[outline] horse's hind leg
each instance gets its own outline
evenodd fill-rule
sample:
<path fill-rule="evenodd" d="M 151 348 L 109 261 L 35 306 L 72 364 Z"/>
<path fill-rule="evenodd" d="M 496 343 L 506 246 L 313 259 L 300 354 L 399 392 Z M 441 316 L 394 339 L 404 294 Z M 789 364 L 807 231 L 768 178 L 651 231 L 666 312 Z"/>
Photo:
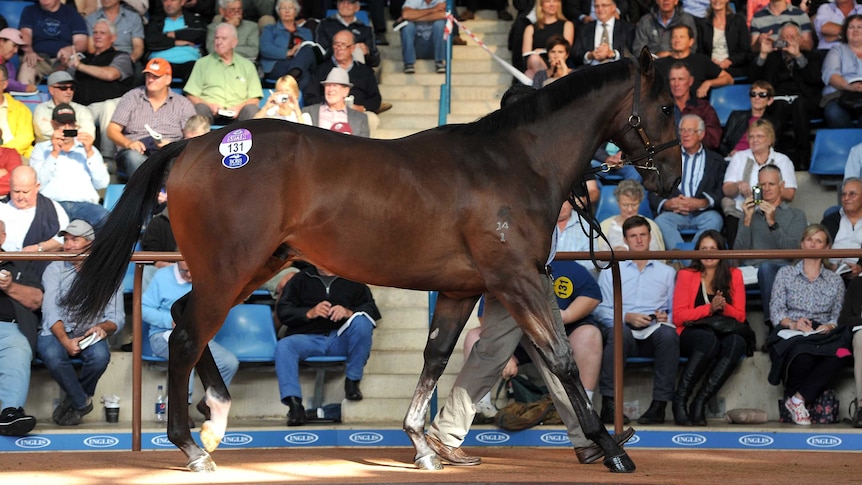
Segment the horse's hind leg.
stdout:
<path fill-rule="evenodd" d="M 200 438 L 204 448 L 208 453 L 215 450 L 226 433 L 227 419 L 231 401 L 230 395 L 218 369 L 208 344 L 204 349 L 196 368 L 203 384 L 205 389 L 204 401 L 209 411 L 206 421 L 201 425 Z"/>
<path fill-rule="evenodd" d="M 554 296 L 550 288 L 550 281 L 543 275 L 537 275 L 536 286 L 520 286 L 521 294 L 516 296 L 514 292 L 497 293 L 500 299 L 516 319 L 527 337 L 532 341 L 551 372 L 559 379 L 571 402 L 585 436 L 597 444 L 602 450 L 605 457 L 604 464 L 613 472 L 631 472 L 635 470 L 635 465 L 626 453 L 608 433 L 588 398 L 580 381 L 578 370 L 571 352 L 571 348 L 561 328 L 556 328 L 551 310 Z"/>
<path fill-rule="evenodd" d="M 439 470 L 443 467 L 436 454 L 428 445 L 424 437 L 425 419 L 431 395 L 449 359 L 460 334 L 479 296 L 459 300 L 453 299 L 441 293 L 438 296 L 424 353 L 424 366 L 403 424 L 403 428 L 413 444 L 416 451 L 414 462 L 417 468 L 428 470 Z"/>

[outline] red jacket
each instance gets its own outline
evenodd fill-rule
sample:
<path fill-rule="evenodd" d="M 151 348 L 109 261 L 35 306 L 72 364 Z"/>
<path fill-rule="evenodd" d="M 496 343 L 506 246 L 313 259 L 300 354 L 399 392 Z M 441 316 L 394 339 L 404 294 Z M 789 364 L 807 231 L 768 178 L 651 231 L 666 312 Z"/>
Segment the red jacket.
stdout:
<path fill-rule="evenodd" d="M 701 290 L 701 273 L 691 269 L 683 269 L 678 272 L 674 291 L 673 308 L 673 319 L 678 335 L 683 331 L 683 323 L 696 320 L 710 316 L 710 304 L 695 306 L 697 295 Z M 736 268 L 730 268 L 731 274 L 730 297 L 731 303 L 726 305 L 723 314 L 742 323 L 746 321 L 746 295 L 741 271 Z"/>

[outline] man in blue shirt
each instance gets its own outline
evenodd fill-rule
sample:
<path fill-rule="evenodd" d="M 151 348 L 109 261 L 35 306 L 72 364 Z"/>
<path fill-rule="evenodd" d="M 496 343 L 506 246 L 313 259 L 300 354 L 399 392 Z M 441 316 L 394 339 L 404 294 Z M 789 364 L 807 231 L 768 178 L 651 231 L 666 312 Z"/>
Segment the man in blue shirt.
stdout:
<path fill-rule="evenodd" d="M 674 268 L 655 260 L 629 260 L 620 263 L 620 270 L 623 312 L 623 358 L 634 356 L 655 358 L 655 376 L 652 402 L 649 408 L 637 421 L 642 424 L 659 424 L 664 423 L 666 404 L 673 397 L 679 357 L 679 340 L 671 318 L 675 277 Z M 601 416 L 606 425 L 614 422 L 614 381 L 613 377 L 614 357 L 613 281 L 611 272 L 605 271 L 597 278 L 604 298 L 595 311 L 603 326 L 606 339 L 599 385 L 603 400 Z M 649 223 L 642 216 L 633 216 L 623 223 L 623 232 L 626 243 L 632 251 L 648 251 L 651 238 Z"/>

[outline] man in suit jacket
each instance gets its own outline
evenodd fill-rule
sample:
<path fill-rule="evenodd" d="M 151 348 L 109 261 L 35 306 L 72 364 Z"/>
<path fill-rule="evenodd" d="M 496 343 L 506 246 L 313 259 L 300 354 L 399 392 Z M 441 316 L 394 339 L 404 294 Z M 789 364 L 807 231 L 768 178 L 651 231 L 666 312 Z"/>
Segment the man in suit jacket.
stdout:
<path fill-rule="evenodd" d="M 334 67 L 329 73 L 325 80 L 321 81 L 324 91 L 324 102 L 305 107 L 302 111 L 310 115 L 314 126 L 344 133 L 367 137 L 371 136 L 367 117 L 365 113 L 356 110 L 349 106 L 345 99 L 349 95 L 350 89 L 353 85 L 350 81 L 348 72 L 340 67 Z"/>
<path fill-rule="evenodd" d="M 594 65 L 615 60 L 619 60 L 624 49 L 631 51 L 635 33 L 635 27 L 627 22 L 615 18 L 617 7 L 614 0 L 594 0 L 594 7 L 597 20 L 587 23 L 582 27 L 577 28 L 575 42 L 570 60 L 575 66 L 588 65 Z M 607 39 L 604 38 L 604 29 L 607 29 Z"/>
<path fill-rule="evenodd" d="M 682 117 L 679 126 L 683 157 L 683 177 L 678 187 L 674 189 L 670 197 L 662 198 L 651 192 L 649 196 L 650 205 L 657 215 L 655 220 L 661 231 L 667 248 L 673 248 L 683 240 L 679 230 L 686 228 L 696 229 L 695 240 L 705 231 L 710 229 L 721 231 L 723 221 L 720 206 L 725 168 L 724 160 L 720 155 L 704 148 L 702 142 L 705 132 L 705 123 L 698 115 L 689 114 Z"/>

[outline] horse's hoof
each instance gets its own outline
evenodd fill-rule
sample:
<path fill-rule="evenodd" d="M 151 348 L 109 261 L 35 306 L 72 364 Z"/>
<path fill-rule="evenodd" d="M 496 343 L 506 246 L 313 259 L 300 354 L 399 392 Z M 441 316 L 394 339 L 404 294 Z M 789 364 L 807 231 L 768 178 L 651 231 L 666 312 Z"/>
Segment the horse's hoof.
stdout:
<path fill-rule="evenodd" d="M 421 470 L 432 471 L 443 470 L 443 466 L 441 462 L 436 454 L 432 454 L 417 458 L 414 461 L 416 467 Z"/>
<path fill-rule="evenodd" d="M 201 472 L 210 473 L 216 471 L 216 464 L 212 459 L 209 454 L 205 454 L 191 461 L 187 464 L 188 469 L 193 472 Z"/>
<path fill-rule="evenodd" d="M 216 432 L 213 428 L 214 428 L 210 423 L 210 421 L 206 421 L 201 425 L 200 438 L 202 445 L 207 452 L 212 452 L 218 447 L 223 436 Z"/>
<path fill-rule="evenodd" d="M 603 464 L 612 472 L 617 473 L 630 473 L 635 471 L 636 467 L 634 463 L 626 453 L 617 456 L 604 458 Z"/>

